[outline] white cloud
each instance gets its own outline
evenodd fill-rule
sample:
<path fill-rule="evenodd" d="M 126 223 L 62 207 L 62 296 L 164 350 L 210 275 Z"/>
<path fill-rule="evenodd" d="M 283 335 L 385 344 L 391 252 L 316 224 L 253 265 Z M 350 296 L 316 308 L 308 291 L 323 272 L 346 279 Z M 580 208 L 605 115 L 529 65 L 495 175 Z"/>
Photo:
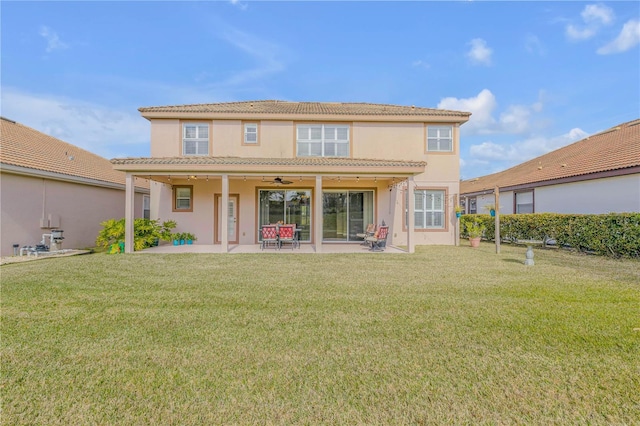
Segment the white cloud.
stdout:
<path fill-rule="evenodd" d="M 243 3 L 239 0 L 231 0 L 228 2 L 242 10 L 247 10 L 248 6 L 248 4 L 247 3 Z"/>
<path fill-rule="evenodd" d="M 531 105 L 510 105 L 500 114 L 498 120 L 493 116 L 498 104 L 495 97 L 491 91 L 487 89 L 483 89 L 476 97 L 461 99 L 450 97 L 442 99 L 437 107 L 443 109 L 464 111 L 472 113 L 469 122 L 462 126 L 462 132 L 464 135 L 500 133 L 517 134 L 527 132 L 530 127 L 530 121 L 533 114 L 542 111 L 543 103 L 539 100 Z"/>
<path fill-rule="evenodd" d="M 589 28 L 587 27 L 583 28 L 579 28 L 573 25 L 574 24 L 569 24 L 566 29 L 566 33 L 570 40 L 577 41 L 586 40 L 594 36 L 596 32 L 595 28 Z"/>
<path fill-rule="evenodd" d="M 483 65 L 487 66 L 491 65 L 491 57 L 493 52 L 491 48 L 487 47 L 486 41 L 480 38 L 475 38 L 469 43 L 471 47 L 466 56 L 470 59 L 471 63 L 475 65 Z"/>
<path fill-rule="evenodd" d="M 436 107 L 440 109 L 456 110 L 469 112 L 473 113 L 470 119 L 462 128 L 466 133 L 488 133 L 484 130 L 491 129 L 495 124 L 495 120 L 492 116 L 493 111 L 497 105 L 495 97 L 489 89 L 483 89 L 476 97 L 461 99 L 450 97 L 442 99 Z"/>
<path fill-rule="evenodd" d="M 413 62 L 412 61 L 412 66 L 414 67 L 426 69 L 430 69 L 430 64 L 421 60 L 417 60 Z"/>
<path fill-rule="evenodd" d="M 585 23 L 598 22 L 607 25 L 612 23 L 614 19 L 614 13 L 612 9 L 606 6 L 602 5 L 594 5 L 586 5 L 581 14 L 581 15 Z"/>
<path fill-rule="evenodd" d="M 585 138 L 589 135 L 579 128 L 575 128 L 564 134 L 559 136 L 548 138 L 538 136 L 507 144 L 499 144 L 491 141 L 487 141 L 476 145 L 472 145 L 469 150 L 472 160 L 476 162 L 502 162 L 502 169 L 506 169 L 515 165 L 547 153 Z"/>
<path fill-rule="evenodd" d="M 581 17 L 584 25 L 579 26 L 571 23 L 566 26 L 566 34 L 569 39 L 573 41 L 580 41 L 589 39 L 596 35 L 603 25 L 604 26 L 612 24 L 615 18 L 613 10 L 607 6 L 601 5 L 594 4 L 585 6 L 585 7 L 581 13 Z"/>
<path fill-rule="evenodd" d="M 149 123 L 137 113 L 133 114 L 116 109 L 75 99 L 49 95 L 27 93 L 4 86 L 2 93 L 2 115 L 8 118 L 107 158 L 118 156 L 135 156 L 148 155 L 149 143 Z M 122 149 L 130 153 L 122 153 Z M 135 151 L 139 154 L 130 154 Z"/>
<path fill-rule="evenodd" d="M 639 44 L 640 44 L 640 21 L 636 20 L 631 20 L 625 23 L 618 37 L 611 42 L 597 50 L 597 54 L 611 54 L 620 53 L 628 50 Z"/>
<path fill-rule="evenodd" d="M 251 69 L 239 72 L 223 83 L 233 85 L 242 85 L 281 71 L 285 70 L 285 63 L 282 58 L 285 56 L 285 49 L 278 45 L 270 42 L 261 37 L 250 34 L 228 26 L 222 33 L 221 37 L 256 60 L 257 67 Z"/>
<path fill-rule="evenodd" d="M 512 105 L 508 107 L 506 111 L 500 114 L 500 123 L 503 131 L 507 133 L 523 133 L 529 130 L 529 122 L 532 111 L 532 108 L 520 105 Z"/>
<path fill-rule="evenodd" d="M 57 33 L 46 26 L 40 27 L 39 35 L 43 37 L 47 42 L 46 52 L 50 53 L 55 50 L 61 50 L 66 49 L 70 46 L 61 40 L 60 39 Z"/>

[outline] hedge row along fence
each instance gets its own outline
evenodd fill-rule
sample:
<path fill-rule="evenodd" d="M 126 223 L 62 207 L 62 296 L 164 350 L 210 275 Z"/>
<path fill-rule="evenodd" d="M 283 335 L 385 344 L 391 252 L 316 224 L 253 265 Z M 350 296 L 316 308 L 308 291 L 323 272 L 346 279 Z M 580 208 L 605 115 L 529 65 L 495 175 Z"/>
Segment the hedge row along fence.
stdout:
<path fill-rule="evenodd" d="M 640 257 L 640 213 L 632 213 L 592 215 L 562 214 L 543 213 L 539 214 L 520 214 L 500 215 L 500 235 L 501 241 L 514 242 L 521 240 L 536 240 L 546 242 L 553 239 L 559 247 L 567 246 L 580 251 L 589 252 L 614 257 Z M 479 214 L 461 216 L 460 221 L 461 237 L 467 238 L 465 222 L 475 222 L 482 225 L 486 228 L 483 238 L 490 241 L 495 240 L 495 219 L 489 215 Z"/>

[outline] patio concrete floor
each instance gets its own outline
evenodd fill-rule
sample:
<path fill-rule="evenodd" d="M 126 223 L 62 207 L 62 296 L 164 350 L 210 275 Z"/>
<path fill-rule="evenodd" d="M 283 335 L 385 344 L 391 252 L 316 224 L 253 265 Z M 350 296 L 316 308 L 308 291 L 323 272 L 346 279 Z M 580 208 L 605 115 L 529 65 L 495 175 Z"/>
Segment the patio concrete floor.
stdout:
<path fill-rule="evenodd" d="M 224 253 L 223 249 L 220 244 L 214 245 L 196 244 L 175 246 L 171 244 L 163 244 L 156 247 L 152 247 L 134 253 L 138 254 L 169 253 Z M 311 244 L 301 244 L 299 248 L 294 248 L 293 251 L 289 245 L 279 249 L 270 246 L 262 251 L 259 244 L 253 244 L 251 245 L 229 245 L 229 254 L 255 253 L 271 253 L 284 254 L 288 253 L 299 254 L 307 254 L 316 253 L 315 245 Z M 356 244 L 338 244 L 324 243 L 322 246 L 322 254 L 365 253 L 372 253 L 367 246 Z M 406 251 L 392 246 L 387 246 L 383 252 L 376 253 L 399 254 L 407 253 Z"/>

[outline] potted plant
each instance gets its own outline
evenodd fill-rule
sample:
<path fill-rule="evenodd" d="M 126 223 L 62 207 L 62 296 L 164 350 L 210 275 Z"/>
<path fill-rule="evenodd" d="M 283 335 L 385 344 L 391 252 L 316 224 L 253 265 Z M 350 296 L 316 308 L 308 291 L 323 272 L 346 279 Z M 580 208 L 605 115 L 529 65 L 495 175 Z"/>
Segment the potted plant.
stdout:
<path fill-rule="evenodd" d="M 464 212 L 462 207 L 460 205 L 456 205 L 454 208 L 455 213 L 457 218 L 460 218 L 463 213 Z"/>
<path fill-rule="evenodd" d="M 197 239 L 195 235 L 187 232 L 188 233 L 184 233 L 183 236 L 187 244 L 189 245 L 193 243 L 193 241 L 196 241 Z"/>
<path fill-rule="evenodd" d="M 487 204 L 489 205 L 485 205 L 484 208 L 489 211 L 489 212 L 492 218 L 493 217 L 495 216 L 495 205 L 491 204 Z"/>
<path fill-rule="evenodd" d="M 475 222 L 467 222 L 465 225 L 466 232 L 468 236 L 470 243 L 471 247 L 477 248 L 479 246 L 481 238 L 486 228 L 483 224 L 480 224 L 474 221 Z"/>
<path fill-rule="evenodd" d="M 181 233 L 172 233 L 170 237 L 172 241 L 174 246 L 176 246 L 180 244 Z"/>

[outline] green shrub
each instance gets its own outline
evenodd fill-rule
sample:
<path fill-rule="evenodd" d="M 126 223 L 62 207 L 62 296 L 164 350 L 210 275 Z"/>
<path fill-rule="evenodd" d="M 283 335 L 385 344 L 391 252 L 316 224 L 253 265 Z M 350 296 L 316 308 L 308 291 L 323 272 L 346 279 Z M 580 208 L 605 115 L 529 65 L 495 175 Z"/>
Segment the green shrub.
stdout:
<path fill-rule="evenodd" d="M 136 251 L 153 246 L 157 239 L 170 240 L 171 230 L 177 226 L 175 221 L 166 221 L 161 224 L 156 220 L 140 218 L 134 220 L 134 250 Z M 118 220 L 114 219 L 110 219 L 100 224 L 104 227 L 99 233 L 96 239 L 96 245 L 102 247 L 108 248 L 117 243 L 124 242 L 125 238 L 125 219 L 123 218 Z"/>
<path fill-rule="evenodd" d="M 555 241 L 558 246 L 567 246 L 577 250 L 615 257 L 640 257 L 640 213 L 626 213 L 595 215 L 561 214 L 542 213 L 534 214 L 500 215 L 500 237 L 502 241 L 537 240 L 545 242 L 551 239 Z M 493 240 L 495 233 L 495 219 L 488 215 L 475 214 L 477 215 L 463 215 L 460 220 L 461 237 L 467 237 L 466 227 L 468 223 L 477 223 L 485 226 L 486 230 L 484 234 L 488 240 Z"/>

